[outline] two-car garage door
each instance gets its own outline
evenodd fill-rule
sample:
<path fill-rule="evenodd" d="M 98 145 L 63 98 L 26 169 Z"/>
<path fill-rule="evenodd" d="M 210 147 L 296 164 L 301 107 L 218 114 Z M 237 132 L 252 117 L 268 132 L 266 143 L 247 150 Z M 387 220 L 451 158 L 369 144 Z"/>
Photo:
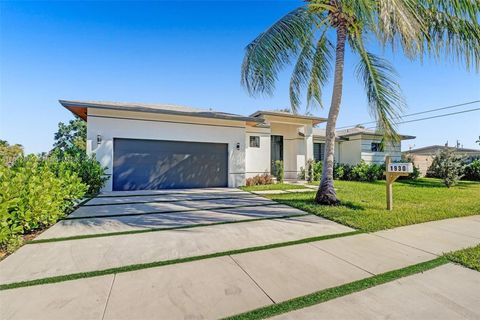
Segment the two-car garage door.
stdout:
<path fill-rule="evenodd" d="M 182 142 L 176 141 L 128 139 L 114 139 L 113 182 L 113 190 L 146 190 L 180 188 L 219 187 L 226 187 L 228 183 L 228 145 L 219 143 Z"/>

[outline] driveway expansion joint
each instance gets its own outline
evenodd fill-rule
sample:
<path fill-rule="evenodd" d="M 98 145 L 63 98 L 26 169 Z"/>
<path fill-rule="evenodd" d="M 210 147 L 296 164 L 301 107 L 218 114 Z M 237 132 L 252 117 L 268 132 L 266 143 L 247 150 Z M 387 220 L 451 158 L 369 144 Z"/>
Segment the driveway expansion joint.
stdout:
<path fill-rule="evenodd" d="M 429 254 L 431 254 L 438 257 L 443 256 L 420 248 L 395 240 L 389 238 L 373 233 L 369 233 L 369 234 L 392 242 L 409 247 L 413 249 L 419 250 Z M 392 229 L 388 229 L 386 230 L 390 230 Z"/>
<path fill-rule="evenodd" d="M 276 303 L 273 299 L 259 284 L 241 265 L 231 256 L 233 255 L 228 255 L 229 258 L 245 273 L 260 290 L 268 297 L 273 304 L 277 304 Z"/>
<path fill-rule="evenodd" d="M 187 225 L 163 228 L 154 228 L 135 230 L 114 232 L 110 233 L 101 233 L 84 235 L 65 237 L 48 238 L 28 241 L 26 244 L 35 244 L 52 242 L 69 241 L 86 239 L 107 237 L 114 236 L 119 236 L 133 234 L 137 234 L 153 232 L 171 231 L 174 230 L 190 229 L 202 227 L 208 227 L 220 225 L 231 224 L 244 223 L 267 220 L 287 219 L 292 218 L 310 216 L 310 213 L 303 214 L 299 214 L 279 216 L 261 217 L 249 219 L 240 220 L 224 221 L 211 223 L 199 224 Z"/>
<path fill-rule="evenodd" d="M 166 200 L 144 201 L 121 202 L 119 203 L 107 203 L 87 204 L 83 204 L 78 206 L 87 207 L 108 206 L 125 205 L 140 204 L 163 203 L 187 202 L 199 201 L 222 200 L 226 199 L 228 200 L 241 199 L 239 200 L 248 199 L 257 199 L 260 197 L 253 195 L 245 195 L 237 197 L 230 196 L 224 197 L 212 197 L 192 199 L 180 199 Z"/>
<path fill-rule="evenodd" d="M 113 274 L 113 278 L 112 281 L 107 298 L 106 300 L 104 309 L 102 315 L 102 320 L 106 317 L 105 316 L 108 305 L 112 291 L 115 282 L 116 276 L 116 274 Z"/>
<path fill-rule="evenodd" d="M 322 248 L 316 247 L 318 246 L 313 245 L 313 243 L 308 243 L 308 245 L 326 253 L 353 266 L 363 271 L 364 271 L 373 276 L 376 275 L 376 274 L 369 271 L 353 263 L 352 262 L 338 256 Z"/>
<path fill-rule="evenodd" d="M 231 206 L 220 207 L 208 208 L 199 208 L 187 209 L 168 211 L 158 211 L 139 213 L 114 214 L 103 215 L 87 216 L 78 216 L 72 217 L 68 216 L 63 218 L 59 220 L 72 220 L 87 219 L 100 218 L 121 217 L 142 216 L 146 215 L 169 214 L 183 212 L 209 211 L 221 210 L 242 208 L 255 207 L 272 206 L 277 205 L 283 205 L 280 203 L 276 202 L 268 203 L 262 203 L 249 205 Z"/>

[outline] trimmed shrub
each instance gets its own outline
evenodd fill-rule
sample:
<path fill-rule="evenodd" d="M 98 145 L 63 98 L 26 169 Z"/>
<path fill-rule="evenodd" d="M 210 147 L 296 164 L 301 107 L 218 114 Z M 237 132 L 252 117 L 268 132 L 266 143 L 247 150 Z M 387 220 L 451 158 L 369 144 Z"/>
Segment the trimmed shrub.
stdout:
<path fill-rule="evenodd" d="M 298 175 L 298 179 L 301 180 L 307 180 L 306 173 L 306 171 L 304 167 L 300 167 L 300 173 Z"/>
<path fill-rule="evenodd" d="M 284 179 L 284 165 L 282 160 L 276 160 L 275 163 L 275 176 L 277 180 L 278 183 L 282 183 Z"/>
<path fill-rule="evenodd" d="M 250 178 L 247 178 L 246 181 L 246 186 L 263 185 L 273 184 L 274 181 L 272 176 L 270 174 L 266 173 L 263 173 L 265 174 L 255 176 Z"/>
<path fill-rule="evenodd" d="M 0 164 L 0 247 L 10 252 L 20 245 L 22 241 L 21 235 L 26 234 L 46 227 L 54 223 L 68 212 L 76 201 L 84 196 L 87 189 L 75 172 L 65 167 L 33 155 L 29 155 L 16 160 L 12 167 Z"/>
<path fill-rule="evenodd" d="M 107 168 L 102 166 L 96 159 L 94 155 L 87 156 L 85 152 L 77 148 L 74 147 L 62 152 L 56 149 L 51 153 L 50 157 L 55 165 L 55 171 L 63 171 L 67 170 L 75 172 L 82 181 L 82 182 L 88 186 L 87 194 L 92 195 L 98 194 L 108 179 L 108 177 L 105 173 Z"/>
<path fill-rule="evenodd" d="M 363 160 L 358 164 L 353 166 L 346 164 L 335 164 L 334 171 L 334 179 L 340 180 L 353 181 L 366 181 L 371 182 L 383 179 L 383 173 L 385 169 L 385 165 L 371 164 L 367 164 Z"/>
<path fill-rule="evenodd" d="M 470 164 L 466 165 L 464 169 L 464 175 L 462 179 L 467 180 L 476 181 L 480 181 L 480 159 L 476 159 L 478 160 L 473 160 Z"/>

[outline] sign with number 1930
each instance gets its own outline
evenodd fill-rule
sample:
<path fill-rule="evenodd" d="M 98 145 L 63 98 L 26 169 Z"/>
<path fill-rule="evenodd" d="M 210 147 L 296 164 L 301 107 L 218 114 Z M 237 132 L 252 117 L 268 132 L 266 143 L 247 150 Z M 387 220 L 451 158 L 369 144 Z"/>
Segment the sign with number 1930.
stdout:
<path fill-rule="evenodd" d="M 413 164 L 411 163 L 391 163 L 387 164 L 387 172 L 402 172 L 409 173 L 413 172 Z"/>

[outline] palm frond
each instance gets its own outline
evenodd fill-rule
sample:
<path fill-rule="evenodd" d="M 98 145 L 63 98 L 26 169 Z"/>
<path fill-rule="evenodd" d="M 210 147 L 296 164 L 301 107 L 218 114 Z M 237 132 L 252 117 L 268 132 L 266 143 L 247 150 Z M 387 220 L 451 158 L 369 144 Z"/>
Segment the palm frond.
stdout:
<path fill-rule="evenodd" d="M 406 105 L 399 85 L 395 79 L 397 75 L 393 67 L 385 60 L 374 55 L 366 51 L 364 47 L 361 39 L 357 38 L 354 41 L 354 49 L 360 54 L 360 62 L 356 69 L 356 74 L 359 80 L 363 82 L 365 89 L 370 113 L 376 120 L 379 131 L 383 133 L 385 138 L 390 141 L 399 139 L 393 119 L 399 118 Z"/>
<path fill-rule="evenodd" d="M 449 13 L 437 10 L 437 8 L 422 8 L 422 14 L 428 25 L 428 29 L 426 33 L 425 40 L 427 44 L 426 53 L 438 59 L 444 57 L 449 58 L 456 62 L 463 62 L 468 70 L 473 65 L 477 71 L 480 69 L 480 26 L 478 19 L 470 20 L 468 10 L 464 9 L 468 12 L 462 12 L 462 16 L 455 16 L 451 8 Z"/>
<path fill-rule="evenodd" d="M 274 91 L 278 73 L 285 65 L 289 64 L 292 57 L 298 54 L 302 47 L 313 35 L 313 30 L 312 26 L 314 19 L 311 13 L 303 6 L 292 11 L 283 17 L 255 39 L 246 47 L 246 51 L 242 66 L 241 75 L 241 82 L 251 96 L 260 93 L 271 95 Z"/>
<path fill-rule="evenodd" d="M 315 48 L 311 41 L 307 41 L 304 46 L 298 57 L 295 65 L 290 79 L 289 90 L 291 109 L 293 113 L 297 113 L 298 109 L 300 108 L 301 98 L 302 89 L 306 86 L 310 78 L 310 72 L 312 64 L 313 59 L 315 54 Z"/>
<path fill-rule="evenodd" d="M 377 6 L 378 23 L 375 24 L 372 29 L 383 45 L 388 43 L 395 48 L 397 41 L 407 56 L 414 59 L 423 50 L 423 36 L 426 29 L 422 18 L 417 11 L 417 0 L 378 0 Z"/>
<path fill-rule="evenodd" d="M 321 99 L 322 93 L 322 88 L 328 80 L 331 70 L 331 61 L 333 56 L 332 52 L 334 48 L 330 41 L 327 38 L 324 32 L 318 41 L 316 46 L 309 78 L 310 79 L 307 90 L 307 106 L 310 107 L 316 103 L 323 107 Z"/>

